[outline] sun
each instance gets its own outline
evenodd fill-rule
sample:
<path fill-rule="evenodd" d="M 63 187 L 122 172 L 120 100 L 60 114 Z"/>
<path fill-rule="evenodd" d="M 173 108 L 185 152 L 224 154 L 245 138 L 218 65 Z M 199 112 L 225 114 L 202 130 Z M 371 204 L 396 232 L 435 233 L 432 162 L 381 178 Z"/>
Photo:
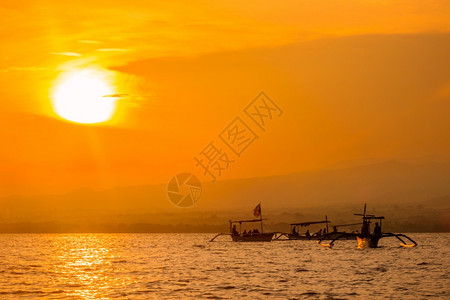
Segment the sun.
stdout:
<path fill-rule="evenodd" d="M 62 74 L 55 84 L 52 95 L 52 102 L 54 111 L 63 119 L 79 123 L 90 124 L 104 122 L 110 120 L 114 114 L 116 107 L 115 89 L 111 83 L 108 71 L 99 69 L 88 68 L 75 70 Z"/>

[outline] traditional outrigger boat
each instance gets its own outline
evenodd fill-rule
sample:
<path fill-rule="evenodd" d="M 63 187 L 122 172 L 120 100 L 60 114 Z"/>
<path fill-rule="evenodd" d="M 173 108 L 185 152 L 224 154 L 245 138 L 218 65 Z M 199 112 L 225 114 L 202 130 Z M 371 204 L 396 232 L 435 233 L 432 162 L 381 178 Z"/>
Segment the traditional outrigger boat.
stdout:
<path fill-rule="evenodd" d="M 230 235 L 234 242 L 268 242 L 272 241 L 273 235 L 274 237 L 275 232 L 271 232 L 267 233 L 264 232 L 263 224 L 263 220 L 268 220 L 262 218 L 261 205 L 259 204 L 255 208 L 253 213 L 255 217 L 259 217 L 259 219 L 243 220 L 239 220 L 233 221 L 229 219 L 230 233 L 220 233 L 210 240 L 210 242 L 214 241 L 218 237 L 224 235 Z M 248 223 L 260 223 L 260 227 L 261 231 L 254 229 L 248 232 L 246 230 L 242 231 L 242 225 Z M 236 225 L 239 225 L 239 229 L 236 228 Z"/>
<path fill-rule="evenodd" d="M 366 214 L 366 205 L 365 203 L 363 214 L 355 214 L 353 215 L 362 216 L 362 224 L 361 233 L 356 233 L 334 232 L 329 234 L 318 241 L 320 245 L 328 247 L 332 247 L 335 241 L 344 237 L 353 238 L 357 240 L 357 248 L 361 249 L 364 248 L 377 248 L 379 240 L 386 237 L 395 237 L 401 241 L 401 246 L 406 247 L 413 247 L 418 246 L 416 242 L 407 236 L 403 234 L 387 233 L 382 232 L 382 221 L 384 218 L 384 216 L 378 216 Z M 377 220 L 373 233 L 370 233 L 370 225 L 373 220 Z M 327 244 L 321 244 L 325 240 L 331 240 L 331 242 Z M 412 244 L 405 243 L 404 239 L 409 240 Z M 332 240 L 330 237 L 330 235 L 336 235 Z"/>
<path fill-rule="evenodd" d="M 340 233 L 336 232 L 329 232 L 329 225 L 330 221 L 328 219 L 325 215 L 325 220 L 319 221 L 315 221 L 296 223 L 290 223 L 290 229 L 289 233 L 280 233 L 275 236 L 274 240 L 320 240 L 324 238 L 328 240 L 334 239 Z M 300 233 L 302 227 L 308 227 L 312 225 L 316 225 L 319 224 L 325 224 L 326 227 L 324 229 L 312 234 L 309 232 L 309 228 L 305 233 Z M 355 225 L 353 224 L 345 224 L 343 225 L 338 225 L 332 227 L 335 229 L 342 226 Z M 355 239 L 354 237 L 350 236 L 345 236 L 341 239 Z"/>

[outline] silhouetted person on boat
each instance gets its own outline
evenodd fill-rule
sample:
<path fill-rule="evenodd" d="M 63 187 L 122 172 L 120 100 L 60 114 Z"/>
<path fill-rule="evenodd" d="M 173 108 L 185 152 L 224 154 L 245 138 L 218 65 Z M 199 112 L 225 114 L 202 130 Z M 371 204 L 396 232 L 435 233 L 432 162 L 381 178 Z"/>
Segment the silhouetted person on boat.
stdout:
<path fill-rule="evenodd" d="M 308 229 L 305 234 L 305 235 L 309 237 L 310 235 L 310 231 Z"/>
<path fill-rule="evenodd" d="M 236 228 L 236 225 L 234 225 L 232 229 L 232 235 L 238 235 L 239 234 Z"/>
<path fill-rule="evenodd" d="M 259 234 L 259 233 L 258 229 L 254 229 L 253 232 L 253 234 Z"/>
<path fill-rule="evenodd" d="M 247 232 L 244 228 L 243 234 L 241 235 L 246 236 L 247 234 Z"/>
<path fill-rule="evenodd" d="M 335 232 L 337 232 L 337 227 L 335 225 L 333 228 L 333 232 L 337 233 Z"/>
<path fill-rule="evenodd" d="M 381 228 L 378 223 L 375 223 L 375 225 L 373 233 L 374 236 L 381 237 L 382 233 L 381 232 Z"/>
<path fill-rule="evenodd" d="M 297 235 L 296 228 L 297 227 L 293 226 L 292 233 L 293 235 Z"/>

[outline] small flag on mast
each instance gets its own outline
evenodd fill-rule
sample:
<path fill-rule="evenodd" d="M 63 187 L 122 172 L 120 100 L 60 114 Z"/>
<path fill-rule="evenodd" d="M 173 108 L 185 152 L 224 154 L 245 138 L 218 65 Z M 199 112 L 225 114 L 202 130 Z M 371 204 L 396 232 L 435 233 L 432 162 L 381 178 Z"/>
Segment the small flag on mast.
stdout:
<path fill-rule="evenodd" d="M 254 209 L 253 213 L 255 217 L 260 217 L 261 213 L 261 207 L 260 202 Z"/>

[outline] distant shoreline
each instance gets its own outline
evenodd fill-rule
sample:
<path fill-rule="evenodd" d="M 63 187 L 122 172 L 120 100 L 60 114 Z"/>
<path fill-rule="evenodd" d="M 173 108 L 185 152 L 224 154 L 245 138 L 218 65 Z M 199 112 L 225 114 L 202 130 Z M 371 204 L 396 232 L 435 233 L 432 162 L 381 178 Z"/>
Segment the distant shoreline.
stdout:
<path fill-rule="evenodd" d="M 74 228 L 62 230 L 42 230 L 36 226 L 35 229 L 30 229 L 18 228 L 20 227 L 5 229 L 0 223 L 0 234 L 186 234 L 211 234 L 223 232 L 227 233 L 229 229 L 222 226 L 215 226 L 209 230 L 201 229 L 196 230 L 198 226 L 188 226 L 186 225 L 184 230 L 178 228 L 178 226 L 171 229 L 151 230 L 138 229 L 132 230 L 128 228 L 124 228 L 121 230 L 113 230 L 113 228 L 106 228 L 102 230 L 83 230 Z M 432 231 L 412 231 L 396 229 L 388 229 L 384 232 L 420 233 L 450 233 L 450 230 Z M 267 232 L 288 232 L 288 230 L 272 230 L 267 227 Z"/>

